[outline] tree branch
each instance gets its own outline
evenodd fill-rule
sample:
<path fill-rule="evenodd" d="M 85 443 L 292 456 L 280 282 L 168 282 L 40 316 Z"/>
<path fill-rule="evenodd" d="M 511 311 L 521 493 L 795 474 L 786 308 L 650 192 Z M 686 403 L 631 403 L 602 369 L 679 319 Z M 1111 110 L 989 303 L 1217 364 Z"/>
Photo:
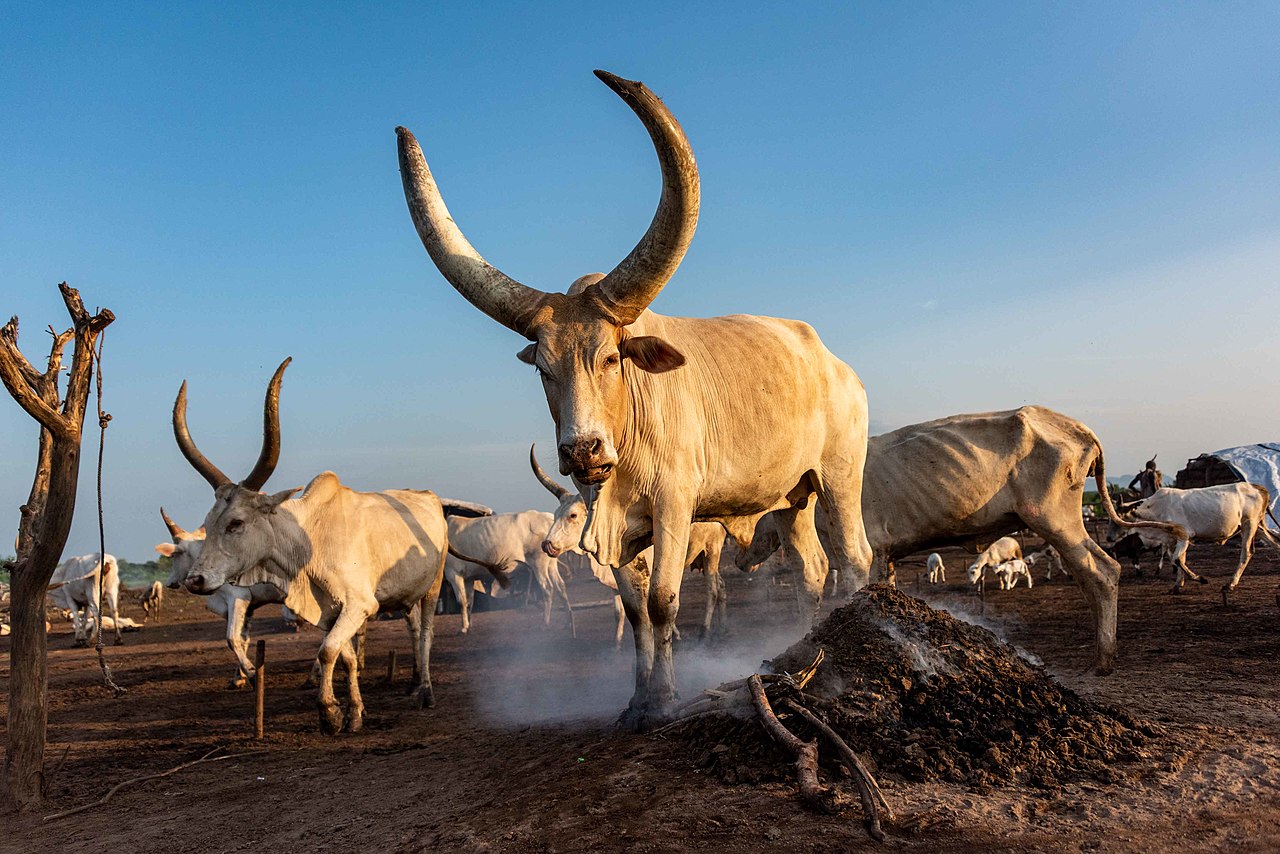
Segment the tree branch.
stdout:
<path fill-rule="evenodd" d="M 69 426 L 61 414 L 45 400 L 39 391 L 39 385 L 33 387 L 25 374 L 29 371 L 42 381 L 43 377 L 30 365 L 17 346 L 18 322 L 15 316 L 0 331 L 0 379 L 18 404 L 32 417 L 53 434 L 61 438 L 66 438 L 70 435 Z"/>

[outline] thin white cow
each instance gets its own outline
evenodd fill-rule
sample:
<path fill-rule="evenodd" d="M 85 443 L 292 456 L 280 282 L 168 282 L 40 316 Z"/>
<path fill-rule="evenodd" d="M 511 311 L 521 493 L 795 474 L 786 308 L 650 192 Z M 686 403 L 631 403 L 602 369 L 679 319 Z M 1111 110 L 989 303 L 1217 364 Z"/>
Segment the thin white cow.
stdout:
<path fill-rule="evenodd" d="M 970 581 L 975 584 L 981 579 L 986 568 L 996 566 L 1010 560 L 1022 558 L 1022 549 L 1018 541 L 1012 537 L 1006 536 L 998 539 L 985 549 L 969 567 L 968 572 Z"/>
<path fill-rule="evenodd" d="M 567 610 L 571 634 L 577 636 L 572 607 L 557 558 L 543 552 L 542 541 L 553 520 L 552 514 L 543 511 L 530 510 L 471 518 L 452 516 L 448 519 L 449 543 L 459 552 L 506 569 L 496 576 L 484 567 L 452 556 L 445 557 L 445 580 L 453 587 L 462 611 L 462 634 L 468 633 L 470 626 L 469 588 L 474 580 L 494 577 L 505 586 L 507 573 L 519 565 L 525 567 L 544 595 L 544 624 L 550 624 L 553 601 L 558 598 L 563 600 Z"/>
<path fill-rule="evenodd" d="M 928 574 L 928 579 L 931 584 L 946 583 L 945 566 L 940 555 L 936 552 L 928 555 L 926 563 Z"/>
<path fill-rule="evenodd" d="M 1223 603 L 1227 602 L 1229 593 L 1235 590 L 1253 554 L 1255 537 L 1260 533 L 1269 544 L 1280 550 L 1280 542 L 1264 525 L 1270 502 L 1270 492 L 1259 484 L 1235 483 L 1194 489 L 1160 488 L 1150 497 L 1122 508 L 1122 515 L 1135 520 L 1167 522 L 1180 527 L 1187 535 L 1182 537 L 1156 529 L 1143 528 L 1136 532 L 1145 546 L 1159 546 L 1167 551 L 1178 570 L 1173 592 L 1180 592 L 1187 576 L 1205 585 L 1208 580 L 1190 570 L 1185 559 L 1190 542 L 1222 544 L 1235 535 L 1240 535 L 1241 549 L 1236 571 L 1222 589 Z M 1107 539 L 1112 542 L 1118 532 L 1113 525 Z"/>
<path fill-rule="evenodd" d="M 96 620 L 100 618 L 99 568 L 104 563 L 99 552 L 65 560 L 56 568 L 50 580 L 51 597 L 57 606 L 71 612 L 75 646 L 85 646 L 89 640 L 89 616 Z M 123 642 L 118 614 L 118 603 L 120 582 L 117 559 L 107 553 L 101 587 L 113 619 L 117 646 Z"/>

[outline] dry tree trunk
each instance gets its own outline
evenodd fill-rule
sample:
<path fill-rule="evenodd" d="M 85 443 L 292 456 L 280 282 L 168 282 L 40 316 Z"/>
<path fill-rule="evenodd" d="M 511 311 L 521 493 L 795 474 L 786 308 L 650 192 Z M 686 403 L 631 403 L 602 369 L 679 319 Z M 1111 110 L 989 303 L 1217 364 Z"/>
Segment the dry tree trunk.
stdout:
<path fill-rule="evenodd" d="M 3 773 L 0 777 L 0 805 L 25 810 L 43 802 L 45 784 L 43 766 L 47 720 L 47 657 L 44 606 L 47 585 L 59 561 L 71 527 L 78 480 L 82 426 L 91 384 L 93 353 L 99 333 L 115 319 L 106 309 L 91 317 L 85 309 L 78 292 L 63 282 L 59 287 L 74 328 L 54 335 L 46 371 L 37 371 L 17 348 L 18 321 L 15 316 L 0 331 L 0 379 L 16 402 L 41 425 L 36 472 L 28 502 L 21 507 L 15 560 L 11 574 L 11 636 L 7 742 Z M 59 377 L 65 345 L 75 339 L 65 401 L 59 397 Z"/>

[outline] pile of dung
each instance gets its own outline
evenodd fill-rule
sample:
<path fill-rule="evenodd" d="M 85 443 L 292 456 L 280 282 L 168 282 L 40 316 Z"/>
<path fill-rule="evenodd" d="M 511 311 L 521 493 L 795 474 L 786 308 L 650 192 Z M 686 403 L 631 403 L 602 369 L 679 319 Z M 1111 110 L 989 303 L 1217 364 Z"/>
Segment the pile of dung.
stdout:
<path fill-rule="evenodd" d="M 864 589 L 771 663 L 774 672 L 798 672 L 811 663 L 821 647 L 826 658 L 800 696 L 788 688 L 769 688 L 770 697 L 793 696 L 816 713 L 872 764 L 877 775 L 915 782 L 938 780 L 981 787 L 1018 782 L 1047 789 L 1083 776 L 1111 783 L 1128 776 L 1115 765 L 1147 758 L 1147 745 L 1161 730 L 1121 712 L 1083 699 L 1059 683 L 989 631 L 953 617 L 891 587 L 876 585 Z M 740 716 L 726 713 L 697 716 L 672 729 L 695 749 L 699 763 L 730 783 L 790 779 L 792 758 L 769 740 L 749 706 Z M 786 725 L 805 741 L 819 737 L 797 714 L 782 716 Z M 825 764 L 835 753 L 820 739 L 819 750 Z"/>

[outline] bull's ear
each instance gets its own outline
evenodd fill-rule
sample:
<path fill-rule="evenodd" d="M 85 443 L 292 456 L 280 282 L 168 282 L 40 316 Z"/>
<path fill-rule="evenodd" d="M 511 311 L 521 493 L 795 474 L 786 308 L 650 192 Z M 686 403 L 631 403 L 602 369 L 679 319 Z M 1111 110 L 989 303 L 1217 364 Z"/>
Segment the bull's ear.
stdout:
<path fill-rule="evenodd" d="M 529 365 L 534 365 L 537 345 L 535 342 L 520 350 L 516 355 L 517 359 Z"/>
<path fill-rule="evenodd" d="M 280 505 L 302 489 L 300 488 L 292 488 L 274 494 L 261 496 L 264 508 L 269 512 L 275 512 Z"/>
<path fill-rule="evenodd" d="M 650 373 L 661 373 L 678 368 L 685 364 L 685 357 L 676 349 L 660 338 L 653 336 L 626 337 L 618 346 L 622 356 L 629 359 L 639 368 Z"/>
<path fill-rule="evenodd" d="M 155 551 L 160 554 L 167 557 L 172 557 L 176 549 L 175 544 L 171 543 L 160 543 L 155 546 Z"/>

